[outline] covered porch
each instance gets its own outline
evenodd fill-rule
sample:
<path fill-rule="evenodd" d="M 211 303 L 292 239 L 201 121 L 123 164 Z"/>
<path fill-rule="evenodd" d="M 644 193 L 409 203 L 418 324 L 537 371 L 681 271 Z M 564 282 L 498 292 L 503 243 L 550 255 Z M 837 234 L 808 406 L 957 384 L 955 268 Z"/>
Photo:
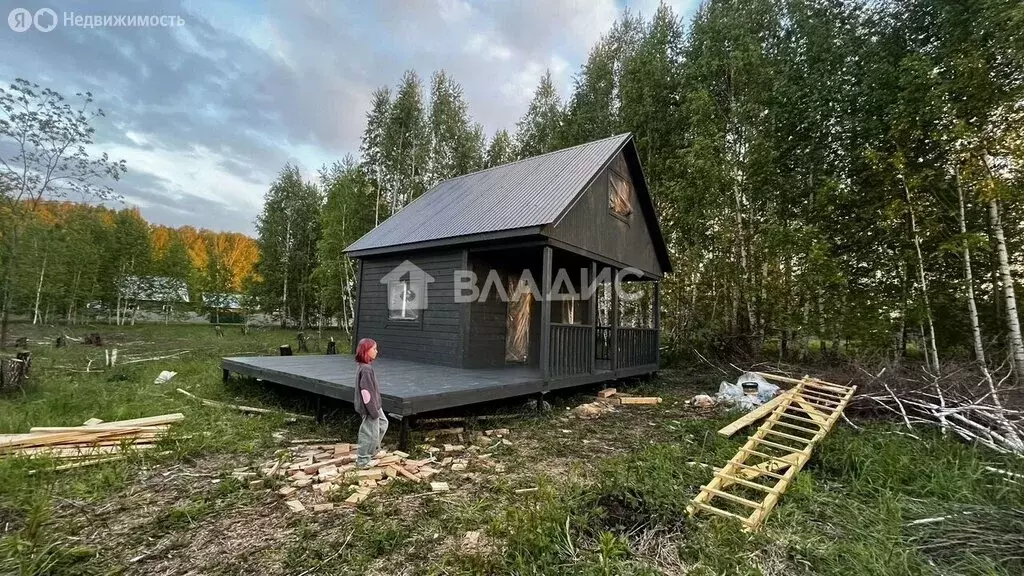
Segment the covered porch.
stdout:
<path fill-rule="evenodd" d="M 469 304 L 468 313 L 466 366 L 513 368 L 518 365 L 532 367 L 537 371 L 544 391 L 595 382 L 652 373 L 658 371 L 660 342 L 659 327 L 660 299 L 658 279 L 638 270 L 615 264 L 570 246 L 557 246 L 550 242 L 469 251 L 468 262 L 475 276 L 479 299 Z M 504 286 L 507 298 L 500 302 L 493 301 L 489 289 L 500 283 Z M 529 293 L 531 280 L 537 288 Z"/>

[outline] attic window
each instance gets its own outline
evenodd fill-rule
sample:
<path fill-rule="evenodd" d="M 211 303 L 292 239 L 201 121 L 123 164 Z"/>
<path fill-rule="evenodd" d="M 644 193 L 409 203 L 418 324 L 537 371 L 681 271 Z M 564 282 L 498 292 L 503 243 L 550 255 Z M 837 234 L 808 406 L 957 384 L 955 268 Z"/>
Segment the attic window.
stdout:
<path fill-rule="evenodd" d="M 613 165 L 609 173 L 608 193 L 609 195 L 609 210 L 615 216 L 623 220 L 628 222 L 632 213 L 632 205 L 633 187 L 625 167 L 625 164 L 620 157 Z"/>

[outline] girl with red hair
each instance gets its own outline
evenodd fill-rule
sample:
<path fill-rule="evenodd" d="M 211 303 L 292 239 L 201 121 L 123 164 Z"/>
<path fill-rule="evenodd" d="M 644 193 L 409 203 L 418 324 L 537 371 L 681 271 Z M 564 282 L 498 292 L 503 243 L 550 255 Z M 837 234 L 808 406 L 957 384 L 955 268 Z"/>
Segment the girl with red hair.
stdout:
<path fill-rule="evenodd" d="M 382 409 L 378 383 L 372 365 L 373 360 L 378 356 L 377 344 L 373 339 L 365 338 L 358 341 L 355 357 L 357 364 L 356 384 L 353 401 L 356 412 L 362 416 L 362 422 L 358 431 L 357 466 L 366 468 L 375 454 L 380 450 L 381 442 L 388 428 L 388 420 Z"/>

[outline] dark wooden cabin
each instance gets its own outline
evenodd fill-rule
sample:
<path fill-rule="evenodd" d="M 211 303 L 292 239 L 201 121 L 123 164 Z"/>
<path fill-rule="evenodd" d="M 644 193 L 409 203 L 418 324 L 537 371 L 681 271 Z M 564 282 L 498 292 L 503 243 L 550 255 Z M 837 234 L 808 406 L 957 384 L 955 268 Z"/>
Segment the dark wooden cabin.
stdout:
<path fill-rule="evenodd" d="M 631 135 L 617 136 L 465 175 L 440 183 L 347 248 L 347 253 L 361 262 L 355 338 L 372 337 L 378 342 L 382 355 L 461 368 L 528 366 L 538 368 L 550 386 L 654 372 L 658 366 L 658 282 L 671 266 Z M 596 293 L 605 297 L 601 315 L 598 299 L 585 293 L 595 276 L 609 280 L 626 268 L 636 270 L 621 279 L 626 284 L 641 282 L 649 285 L 640 304 L 651 309 L 641 317 L 647 324 L 623 326 L 616 292 L 607 281 Z M 542 297 L 522 298 L 516 303 L 495 297 L 499 282 L 506 292 L 528 270 Z M 389 310 L 411 285 L 413 290 L 425 288 L 427 304 L 423 310 Z M 462 271 L 475 273 L 475 289 L 482 291 L 491 277 L 488 299 L 466 302 L 468 277 Z M 515 325 L 528 315 L 528 330 Z M 560 292 L 564 299 L 549 299 L 547 295 Z"/>
<path fill-rule="evenodd" d="M 659 280 L 672 269 L 632 136 L 623 134 L 442 181 L 348 247 L 345 252 L 360 262 L 354 344 L 367 336 L 378 342 L 386 410 L 406 415 L 499 398 L 654 373 L 659 365 Z M 351 384 L 326 364 L 304 379 L 330 381 L 347 389 L 339 392 L 295 378 L 285 383 L 285 368 L 275 378 L 267 360 L 260 371 L 248 371 L 239 359 L 225 359 L 224 370 L 249 374 L 351 401 Z M 617 275 L 630 298 L 621 297 L 613 288 Z"/>

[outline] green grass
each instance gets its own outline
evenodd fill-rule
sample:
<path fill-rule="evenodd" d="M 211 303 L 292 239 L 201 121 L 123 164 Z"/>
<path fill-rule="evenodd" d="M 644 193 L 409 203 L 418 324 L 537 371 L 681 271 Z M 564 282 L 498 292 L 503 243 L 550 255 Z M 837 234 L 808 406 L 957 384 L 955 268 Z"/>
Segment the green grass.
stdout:
<path fill-rule="evenodd" d="M 744 435 L 725 439 L 714 432 L 733 415 L 695 413 L 683 400 L 715 388 L 720 375 L 667 371 L 655 381 L 619 385 L 634 393 L 663 395 L 665 402 L 657 407 L 628 407 L 594 420 L 567 419 L 568 409 L 590 399 L 593 389 L 550 398 L 554 409 L 542 416 L 511 403 L 509 420 L 468 423 L 463 442 L 469 444 L 484 427 L 510 427 L 512 444 L 490 451 L 506 471 L 498 474 L 471 464 L 475 478 L 445 471 L 453 492 L 429 496 L 427 486 L 401 483 L 379 490 L 357 508 L 306 516 L 288 514 L 269 489 L 254 490 L 230 476 L 232 469 L 269 461 L 281 447 L 272 436 L 355 438 L 354 422 L 343 405 L 326 424 L 287 424 L 282 416 L 252 416 L 202 406 L 174 391 L 178 386 L 205 398 L 312 413 L 312 399 L 288 390 L 242 380 L 220 381 L 219 357 L 244 353 L 273 353 L 280 344 L 294 341 L 294 333 L 268 329 L 244 336 L 232 328 L 220 339 L 209 326 L 96 327 L 75 334 L 97 331 L 124 356 L 153 357 L 184 349 L 191 351 L 177 358 L 127 365 L 100 373 L 81 373 L 90 359 L 102 358 L 102 350 L 74 343 L 66 350 L 35 344 L 32 382 L 24 389 L 0 397 L 0 433 L 24 432 L 32 425 L 76 425 L 91 417 L 113 420 L 180 411 L 187 415 L 160 448 L 97 467 L 55 473 L 44 460 L 0 459 L 0 574 L 210 573 L 294 574 L 307 570 L 336 574 L 392 573 L 425 574 L 837 574 L 948 574 L 1009 575 L 1024 572 L 1019 550 L 1024 546 L 1024 484 L 990 472 L 986 466 L 1024 475 L 1024 459 L 997 455 L 927 430 L 915 430 L 916 440 L 892 423 L 861 423 L 861 432 L 841 424 L 820 446 L 759 533 L 749 534 L 728 520 L 685 514 L 686 505 L 712 472 L 734 454 Z M 15 326 L 14 333 L 38 341 L 58 330 Z M 481 531 L 483 540 L 472 550 L 462 544 L 467 531 Z M 163 369 L 179 372 L 171 383 L 156 386 L 152 380 Z M 430 431 L 415 430 L 412 445 L 423 443 Z M 909 526 L 915 519 L 947 518 Z M 539 487 L 536 492 L 516 493 L 522 487 Z"/>

